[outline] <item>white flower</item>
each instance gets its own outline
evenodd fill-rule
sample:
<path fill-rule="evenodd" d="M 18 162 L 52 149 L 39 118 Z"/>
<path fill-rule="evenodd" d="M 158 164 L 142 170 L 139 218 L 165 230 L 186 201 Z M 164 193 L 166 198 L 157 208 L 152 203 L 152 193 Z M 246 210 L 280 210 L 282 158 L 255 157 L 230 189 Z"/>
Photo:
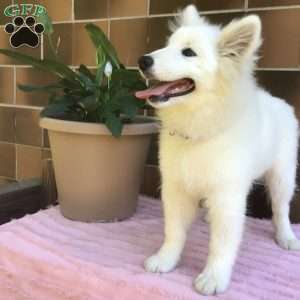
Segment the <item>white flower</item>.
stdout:
<path fill-rule="evenodd" d="M 111 65 L 110 61 L 108 61 L 105 66 L 104 72 L 106 77 L 110 78 L 109 77 L 111 76 L 112 72 L 112 63 Z"/>

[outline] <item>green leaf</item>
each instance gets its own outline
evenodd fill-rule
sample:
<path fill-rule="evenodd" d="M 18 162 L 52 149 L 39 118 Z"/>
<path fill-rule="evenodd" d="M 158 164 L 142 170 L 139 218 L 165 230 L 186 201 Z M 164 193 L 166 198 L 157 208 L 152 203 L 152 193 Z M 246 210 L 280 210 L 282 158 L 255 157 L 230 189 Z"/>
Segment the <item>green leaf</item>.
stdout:
<path fill-rule="evenodd" d="M 96 82 L 100 85 L 101 85 L 103 81 L 104 75 L 105 64 L 104 64 L 100 66 L 99 66 L 96 72 Z"/>
<path fill-rule="evenodd" d="M 78 70 L 78 71 L 86 76 L 91 80 L 93 81 L 95 80 L 95 76 L 85 65 L 81 64 Z"/>
<path fill-rule="evenodd" d="M 80 81 L 76 80 L 77 81 L 71 80 L 69 80 L 65 78 L 63 78 L 59 80 L 59 84 L 60 84 L 66 88 L 73 90 L 79 89 L 82 88 L 81 83 L 80 85 Z"/>
<path fill-rule="evenodd" d="M 120 68 L 120 62 L 119 60 L 115 49 L 108 39 L 104 33 L 101 28 L 91 23 L 90 23 L 85 26 L 85 27 L 93 43 L 97 50 L 98 51 L 104 50 L 103 51 L 108 59 L 111 60 L 112 64 L 117 68 Z"/>
<path fill-rule="evenodd" d="M 87 112 L 92 112 L 96 111 L 98 106 L 98 102 L 96 96 L 94 95 L 90 95 L 92 96 L 85 97 L 80 103 Z"/>
<path fill-rule="evenodd" d="M 96 83 L 83 73 L 78 73 L 79 79 L 80 77 L 80 82 L 82 83 L 83 87 L 86 91 L 93 91 L 95 90 L 97 86 Z"/>
<path fill-rule="evenodd" d="M 52 73 L 61 78 L 66 78 L 73 81 L 78 80 L 78 75 L 73 71 L 66 65 L 62 63 L 53 60 L 47 59 L 41 60 L 28 55 L 23 54 L 16 51 L 11 50 L 7 49 L 0 49 L 0 53 L 1 53 L 14 59 L 24 64 L 28 64 L 42 71 L 44 71 Z"/>
<path fill-rule="evenodd" d="M 132 90 L 146 89 L 146 84 L 145 82 L 137 70 L 116 69 L 114 69 L 112 75 L 112 80 L 113 84 L 126 87 Z"/>
<path fill-rule="evenodd" d="M 96 52 L 96 62 L 97 66 L 102 66 L 106 64 L 107 60 L 106 56 L 102 48 L 100 47 L 99 47 Z"/>
<path fill-rule="evenodd" d="M 37 18 L 37 22 L 42 23 L 44 26 L 44 33 L 47 34 L 53 34 L 54 31 L 52 21 L 48 14 L 46 12 L 45 14 L 39 15 Z"/>
<path fill-rule="evenodd" d="M 114 137 L 118 137 L 120 136 L 122 131 L 123 125 L 120 119 L 116 115 L 112 114 L 108 114 L 106 117 L 105 123 L 107 127 L 110 131 Z"/>
<path fill-rule="evenodd" d="M 18 88 L 23 91 L 26 92 L 40 92 L 53 93 L 53 91 L 64 88 L 63 87 L 63 86 L 57 83 L 51 83 L 53 84 L 45 85 L 41 85 L 39 86 L 35 85 L 21 84 L 17 84 Z"/>
<path fill-rule="evenodd" d="M 122 68 L 114 70 L 113 74 L 116 79 L 124 80 L 137 81 L 142 80 L 142 78 L 138 71 L 137 70 L 123 69 Z"/>
<path fill-rule="evenodd" d="M 63 119 L 65 118 L 67 113 L 70 109 L 71 107 L 70 103 L 62 102 L 54 102 L 52 103 L 47 105 L 41 112 L 41 117 L 47 117 Z"/>
<path fill-rule="evenodd" d="M 74 105 L 77 102 L 73 100 L 75 99 L 66 95 L 58 95 L 54 94 L 49 97 L 50 104 L 55 103 L 65 103 L 69 105 L 70 106 Z"/>
<path fill-rule="evenodd" d="M 133 95 L 129 95 L 127 96 L 122 96 L 124 97 L 120 98 L 121 112 L 123 113 L 131 119 L 133 119 L 136 115 L 138 111 L 138 105 L 137 101 Z"/>
<path fill-rule="evenodd" d="M 44 35 L 46 35 L 48 40 L 49 47 L 51 51 L 50 54 L 50 56 L 56 58 L 54 59 L 58 59 L 57 51 L 58 53 L 57 45 L 56 48 L 55 48 L 52 37 L 54 30 L 51 18 L 49 16 L 46 11 L 46 13 L 41 15 L 37 17 L 37 22 L 42 23 L 44 26 Z"/>

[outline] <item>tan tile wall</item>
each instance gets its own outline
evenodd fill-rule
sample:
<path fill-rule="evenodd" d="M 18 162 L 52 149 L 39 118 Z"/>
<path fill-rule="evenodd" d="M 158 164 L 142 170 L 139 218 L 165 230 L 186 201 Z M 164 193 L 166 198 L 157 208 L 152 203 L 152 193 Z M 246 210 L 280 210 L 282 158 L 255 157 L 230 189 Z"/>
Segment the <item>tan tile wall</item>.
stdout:
<path fill-rule="evenodd" d="M 295 106 L 300 118 L 300 37 L 299 33 L 300 23 L 300 0 L 148 0 L 26 0 L 19 3 L 39 3 L 44 5 L 47 9 L 54 22 L 54 40 L 61 39 L 59 50 L 59 55 L 63 61 L 73 66 L 78 66 L 81 62 L 90 66 L 95 66 L 95 54 L 94 49 L 84 29 L 84 25 L 89 22 L 93 22 L 100 26 L 107 33 L 117 49 L 123 62 L 127 65 L 135 67 L 138 56 L 162 46 L 165 42 L 168 35 L 167 19 L 174 15 L 178 9 L 190 3 L 194 3 L 212 22 L 226 24 L 233 18 L 250 13 L 257 13 L 262 18 L 264 43 L 261 52 L 262 57 L 258 66 L 257 76 L 259 82 L 276 95 L 286 99 Z M 42 93 L 32 94 L 24 93 L 16 88 L 16 83 L 47 83 L 52 81 L 53 77 L 26 66 L 16 64 L 9 58 L 0 55 L 0 179 L 2 183 L 12 179 L 21 179 L 41 175 L 42 160 L 51 156 L 47 134 L 40 129 L 38 125 L 39 114 L 41 107 L 47 103 L 46 95 Z M 148 160 L 143 188 L 148 194 L 158 195 L 159 177 L 157 166 L 157 138 L 154 138 Z M 9 20 L 2 12 L 6 6 L 16 0 L 0 0 L 0 48 L 9 48 L 9 37 L 3 30 L 4 26 Z M 40 57 L 49 55 L 49 42 L 45 39 L 40 47 L 36 49 L 22 47 L 19 51 Z"/>

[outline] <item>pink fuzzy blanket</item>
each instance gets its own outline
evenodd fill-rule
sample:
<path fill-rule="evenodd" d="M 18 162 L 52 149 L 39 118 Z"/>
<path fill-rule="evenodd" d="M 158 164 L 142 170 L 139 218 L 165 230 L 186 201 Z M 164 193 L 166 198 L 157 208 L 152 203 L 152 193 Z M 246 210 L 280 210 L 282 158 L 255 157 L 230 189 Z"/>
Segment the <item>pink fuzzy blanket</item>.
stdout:
<path fill-rule="evenodd" d="M 168 299 L 215 299 L 245 300 L 252 299 L 285 300 L 300 299 L 300 253 L 284 251 L 275 244 L 272 238 L 273 232 L 270 222 L 247 218 L 246 231 L 229 290 L 224 294 L 214 297 L 203 297 L 193 291 L 192 281 L 204 265 L 207 254 L 208 232 L 208 225 L 199 220 L 194 224 L 190 233 L 181 263 L 175 271 L 167 274 L 147 274 L 142 267 L 144 259 L 155 251 L 161 243 L 163 235 L 163 221 L 160 202 L 141 196 L 137 213 L 131 219 L 118 223 L 107 223 L 87 224 L 68 220 L 62 217 L 57 206 L 0 226 L 0 300 L 63 300 L 67 299 L 80 300 L 121 300 L 128 299 L 132 300 L 149 299 L 153 300 Z M 300 237 L 300 224 L 293 227 Z"/>

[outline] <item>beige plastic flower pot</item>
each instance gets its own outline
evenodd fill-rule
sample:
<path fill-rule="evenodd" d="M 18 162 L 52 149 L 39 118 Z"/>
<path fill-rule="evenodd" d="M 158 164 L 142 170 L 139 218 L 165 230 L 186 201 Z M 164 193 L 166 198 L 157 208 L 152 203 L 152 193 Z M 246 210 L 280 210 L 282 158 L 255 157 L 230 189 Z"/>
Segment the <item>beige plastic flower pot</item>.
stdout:
<path fill-rule="evenodd" d="M 63 215 L 70 219 L 79 221 L 90 222 L 116 221 L 130 217 L 136 211 L 137 200 L 150 140 L 152 134 L 157 132 L 158 125 L 153 118 L 139 118 L 136 123 L 124 125 L 121 138 L 112 137 L 105 125 L 99 124 L 68 121 L 46 118 L 42 118 L 39 125 L 43 128 L 48 129 L 56 179 L 60 209 Z"/>

